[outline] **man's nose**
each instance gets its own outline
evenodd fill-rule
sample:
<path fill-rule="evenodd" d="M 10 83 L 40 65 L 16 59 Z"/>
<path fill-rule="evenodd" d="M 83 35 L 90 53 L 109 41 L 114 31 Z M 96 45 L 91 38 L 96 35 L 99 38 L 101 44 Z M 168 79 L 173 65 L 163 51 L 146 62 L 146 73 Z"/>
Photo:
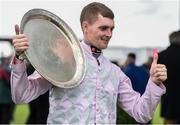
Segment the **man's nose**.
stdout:
<path fill-rule="evenodd" d="M 111 29 L 107 29 L 106 31 L 106 35 L 110 37 L 112 36 L 112 30 Z"/>

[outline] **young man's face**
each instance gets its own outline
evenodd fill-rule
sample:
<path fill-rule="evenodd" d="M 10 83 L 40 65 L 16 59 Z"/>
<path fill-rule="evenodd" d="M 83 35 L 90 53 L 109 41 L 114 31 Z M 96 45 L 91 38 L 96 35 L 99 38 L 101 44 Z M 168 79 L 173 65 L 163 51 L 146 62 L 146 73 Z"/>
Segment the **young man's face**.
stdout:
<path fill-rule="evenodd" d="M 98 15 L 98 18 L 94 23 L 90 24 L 87 22 L 86 22 L 83 24 L 84 34 L 85 41 L 90 42 L 88 43 L 100 49 L 104 49 L 107 48 L 109 42 L 112 36 L 112 32 L 114 28 L 114 20 L 113 20 L 109 18 L 101 16 L 103 15 Z"/>

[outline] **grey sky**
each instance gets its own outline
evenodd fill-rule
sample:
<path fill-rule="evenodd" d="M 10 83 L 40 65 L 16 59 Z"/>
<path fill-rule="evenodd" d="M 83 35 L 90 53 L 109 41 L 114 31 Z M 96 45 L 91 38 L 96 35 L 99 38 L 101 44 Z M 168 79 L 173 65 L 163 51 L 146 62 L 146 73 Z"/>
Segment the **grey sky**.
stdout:
<path fill-rule="evenodd" d="M 110 7 L 114 11 L 115 15 L 115 28 L 114 32 L 112 40 L 111 38 L 110 46 L 126 46 L 131 47 L 152 46 L 150 47 L 159 46 L 164 47 L 168 45 L 168 34 L 174 30 L 179 30 L 179 23 L 178 25 L 179 18 L 179 4 L 178 0 L 95 0 L 100 1 Z M 93 0 L 0 0 L 0 35 L 14 35 L 14 24 L 19 23 L 25 13 L 29 10 L 33 8 L 42 8 L 50 11 L 57 15 L 65 21 L 73 30 L 78 37 L 82 39 L 82 34 L 79 22 L 79 17 L 82 7 Z"/>

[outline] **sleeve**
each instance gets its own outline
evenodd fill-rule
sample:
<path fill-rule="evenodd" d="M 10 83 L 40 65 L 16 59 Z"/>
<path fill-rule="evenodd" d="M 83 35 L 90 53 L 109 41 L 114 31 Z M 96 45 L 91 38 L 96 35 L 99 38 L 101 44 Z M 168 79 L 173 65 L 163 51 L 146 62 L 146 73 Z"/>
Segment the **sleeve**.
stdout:
<path fill-rule="evenodd" d="M 166 89 L 164 85 L 162 83 L 161 87 L 158 86 L 150 80 L 149 80 L 144 93 L 142 96 L 137 92 L 133 90 L 130 79 L 121 71 L 120 76 L 120 81 L 118 89 L 118 101 L 121 107 L 131 116 L 138 122 L 143 123 L 147 123 L 150 119 L 151 121 L 154 112 L 160 100 L 162 95 L 165 93 Z"/>
<path fill-rule="evenodd" d="M 12 98 L 15 103 L 28 103 L 39 96 L 43 94 L 50 89 L 52 85 L 46 80 L 42 77 L 35 71 L 33 74 L 28 77 L 27 76 L 26 70 L 26 66 L 25 62 L 23 62 L 15 64 L 13 62 L 15 61 L 12 61 L 10 65 L 12 70 L 11 71 L 11 88 Z"/>

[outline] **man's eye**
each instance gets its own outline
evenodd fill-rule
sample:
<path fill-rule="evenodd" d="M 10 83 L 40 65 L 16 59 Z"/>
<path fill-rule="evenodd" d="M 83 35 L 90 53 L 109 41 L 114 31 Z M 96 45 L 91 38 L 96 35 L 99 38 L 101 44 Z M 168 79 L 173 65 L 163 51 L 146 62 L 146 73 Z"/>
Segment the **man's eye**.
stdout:
<path fill-rule="evenodd" d="M 105 31 L 108 27 L 100 27 L 101 32 L 102 31 Z"/>
<path fill-rule="evenodd" d="M 111 31 L 115 30 L 114 29 L 114 28 L 115 27 L 111 28 Z"/>

